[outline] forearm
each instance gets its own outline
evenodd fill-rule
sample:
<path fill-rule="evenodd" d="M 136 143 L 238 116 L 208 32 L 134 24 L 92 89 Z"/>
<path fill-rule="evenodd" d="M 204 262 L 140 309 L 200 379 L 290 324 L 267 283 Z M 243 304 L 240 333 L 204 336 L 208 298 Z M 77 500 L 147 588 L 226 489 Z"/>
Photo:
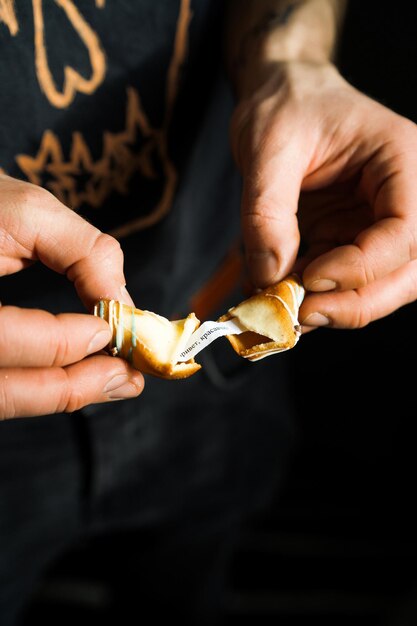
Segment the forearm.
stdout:
<path fill-rule="evenodd" d="M 289 61 L 303 61 L 315 63 L 327 62 L 333 57 L 346 5 L 346 0 L 229 0 L 229 12 L 226 30 L 226 60 L 230 77 L 238 96 L 242 96 L 253 90 L 262 80 L 262 76 L 272 64 Z"/>

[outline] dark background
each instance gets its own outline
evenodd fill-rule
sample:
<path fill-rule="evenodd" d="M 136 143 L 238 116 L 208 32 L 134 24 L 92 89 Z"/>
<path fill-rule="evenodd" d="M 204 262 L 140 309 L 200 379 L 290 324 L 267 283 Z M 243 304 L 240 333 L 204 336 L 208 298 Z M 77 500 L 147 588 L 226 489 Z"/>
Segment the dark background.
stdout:
<path fill-rule="evenodd" d="M 416 437 L 417 381 L 415 362 L 417 343 L 416 319 L 417 305 L 412 304 L 360 331 L 319 330 L 303 338 L 292 354 L 297 390 L 299 442 L 283 493 L 278 494 L 270 512 L 251 529 L 245 546 L 236 560 L 232 608 L 233 624 L 328 625 L 407 626 L 417 624 L 417 516 L 415 510 L 417 471 Z M 417 123 L 417 8 L 414 2 L 383 2 L 351 0 L 342 36 L 338 63 L 342 73 L 355 87 Z"/>
<path fill-rule="evenodd" d="M 294 376 L 298 415 L 298 442 L 283 490 L 277 493 L 271 508 L 248 527 L 241 547 L 234 560 L 228 594 L 227 625 L 242 624 L 293 626 L 315 624 L 339 626 L 403 626 L 417 624 L 417 519 L 415 508 L 417 475 L 416 432 L 417 376 L 414 362 L 417 350 L 416 307 L 414 303 L 360 331 L 319 330 L 303 338 L 290 356 Z M 351 0 L 340 45 L 339 66 L 344 76 L 358 88 L 401 114 L 417 121 L 417 10 L 413 2 L 386 2 Z M 105 624 L 112 582 L 99 576 L 104 547 L 97 544 L 94 558 L 86 560 L 82 553 L 70 555 L 56 566 L 28 613 L 25 624 L 31 624 L 36 616 L 63 624 L 66 615 L 72 621 L 84 615 L 91 623 Z M 81 563 L 83 573 L 88 573 L 89 588 L 73 577 Z M 116 549 L 134 545 L 130 537 L 121 539 Z M 106 545 L 106 558 L 110 560 L 112 547 Z"/>

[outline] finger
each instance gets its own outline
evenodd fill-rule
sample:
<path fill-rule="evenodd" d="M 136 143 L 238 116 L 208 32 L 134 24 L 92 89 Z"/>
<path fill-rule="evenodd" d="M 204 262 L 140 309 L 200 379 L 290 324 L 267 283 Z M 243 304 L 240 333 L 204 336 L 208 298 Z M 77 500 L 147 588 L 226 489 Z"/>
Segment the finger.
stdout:
<path fill-rule="evenodd" d="M 107 323 L 103 320 L 94 316 L 85 314 L 60 314 L 55 316 L 46 311 L 23 309 L 11 306 L 1 306 L 0 311 L 0 367 L 42 367 L 63 366 L 79 361 L 88 355 L 103 349 L 109 342 L 111 338 L 111 332 Z"/>
<path fill-rule="evenodd" d="M 320 241 L 322 242 L 317 242 L 310 246 L 306 249 L 305 254 L 301 255 L 297 258 L 291 271 L 301 277 L 302 277 L 307 266 L 309 266 L 312 261 L 319 256 L 324 254 L 334 247 L 330 242 L 324 241 Z"/>
<path fill-rule="evenodd" d="M 132 301 L 125 289 L 125 280 L 123 272 L 123 255 L 119 243 L 112 237 L 103 233 L 58 201 L 52 194 L 37 186 L 17 181 L 9 177 L 2 177 L 2 195 L 9 200 L 2 214 L 2 225 L 9 235 L 0 249 L 1 258 L 33 260 L 38 259 L 56 272 L 67 274 L 68 278 L 73 281 L 80 297 L 89 309 L 100 298 L 116 299 L 132 305 Z"/>
<path fill-rule="evenodd" d="M 319 291 L 326 289 L 326 285 L 334 283 L 341 289 L 357 289 L 382 278 L 401 266 L 417 257 L 417 244 L 415 218 L 415 200 L 417 192 L 417 183 L 414 175 L 417 159 L 415 135 L 415 125 L 402 119 L 395 127 L 394 141 L 386 142 L 364 166 L 359 189 L 359 194 L 373 210 L 376 223 L 363 231 L 355 240 L 353 246 L 339 248 L 321 259 L 317 259 L 306 271 L 304 278 L 307 289 Z"/>
<path fill-rule="evenodd" d="M 306 326 L 300 325 L 300 327 L 302 335 L 304 335 L 309 333 L 315 330 L 319 327 L 315 326 Z"/>
<path fill-rule="evenodd" d="M 134 370 L 123 360 L 107 356 L 96 355 L 64 368 L 28 368 L 24 369 L 8 368 L 0 370 L 0 419 L 51 414 L 78 410 L 89 404 L 135 397 L 141 393 L 144 383 L 142 375 L 138 371 Z"/>
<path fill-rule="evenodd" d="M 296 258 L 300 239 L 296 215 L 302 177 L 299 155 L 294 154 L 295 150 L 291 148 L 280 149 L 265 148 L 257 159 L 254 159 L 249 170 L 243 174 L 244 185 L 242 199 L 242 229 L 248 268 L 253 283 L 259 287 L 264 287 L 280 279 L 289 272 Z"/>
<path fill-rule="evenodd" d="M 360 233 L 353 244 L 341 246 L 333 249 L 313 261 L 304 271 L 303 280 L 307 289 L 313 291 L 325 291 L 331 283 L 333 288 L 343 290 L 358 289 L 379 280 L 398 268 L 417 257 L 417 243 L 414 239 L 411 229 L 405 220 L 398 218 L 385 218 Z"/>
<path fill-rule="evenodd" d="M 417 299 L 417 261 L 413 261 L 384 278 L 360 289 L 316 294 L 308 293 L 300 309 L 299 319 L 302 326 L 331 326 L 337 328 L 362 328 L 371 322 L 388 315 L 402 306 L 412 302 Z"/>

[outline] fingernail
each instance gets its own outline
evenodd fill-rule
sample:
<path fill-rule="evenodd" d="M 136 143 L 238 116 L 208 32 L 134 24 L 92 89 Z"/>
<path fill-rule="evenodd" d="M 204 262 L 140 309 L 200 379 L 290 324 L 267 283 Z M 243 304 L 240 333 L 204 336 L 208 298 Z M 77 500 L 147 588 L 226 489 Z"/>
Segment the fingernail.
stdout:
<path fill-rule="evenodd" d="M 98 351 L 102 349 L 110 342 L 112 334 L 110 330 L 101 330 L 92 338 L 87 348 L 86 354 L 89 355 Z"/>
<path fill-rule="evenodd" d="M 329 291 L 334 289 L 338 286 L 334 280 L 326 279 L 317 279 L 307 286 L 308 290 L 312 291 L 319 292 Z"/>
<path fill-rule="evenodd" d="M 322 326 L 326 326 L 330 324 L 330 318 L 318 312 L 313 312 L 315 313 L 310 314 L 304 319 L 300 323 L 303 325 L 319 327 Z"/>
<path fill-rule="evenodd" d="M 255 285 L 263 287 L 266 285 L 273 283 L 277 275 L 279 268 L 279 263 L 275 254 L 270 251 L 261 251 L 259 252 L 252 252 L 248 253 L 247 262 L 248 260 L 248 268 Z"/>
<path fill-rule="evenodd" d="M 120 374 L 115 376 L 108 382 L 103 391 L 104 394 L 110 399 L 116 400 L 119 399 L 125 399 L 135 397 L 138 395 L 139 390 L 135 383 L 125 374 Z"/>
<path fill-rule="evenodd" d="M 130 306 L 135 307 L 134 301 L 133 300 L 130 295 L 125 286 L 122 286 L 120 290 L 120 300 L 121 302 Z"/>

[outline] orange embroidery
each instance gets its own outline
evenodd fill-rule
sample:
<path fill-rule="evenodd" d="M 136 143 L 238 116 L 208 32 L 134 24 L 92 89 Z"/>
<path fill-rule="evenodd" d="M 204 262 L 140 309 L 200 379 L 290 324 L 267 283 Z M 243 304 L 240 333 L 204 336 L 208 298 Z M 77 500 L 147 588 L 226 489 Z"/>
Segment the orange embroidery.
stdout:
<path fill-rule="evenodd" d="M 167 79 L 166 98 L 166 110 L 165 127 L 169 125 L 171 115 L 176 98 L 178 89 L 178 83 L 181 67 L 186 57 L 188 40 L 187 36 L 188 30 L 192 15 L 190 8 L 190 0 L 182 0 L 177 25 L 173 54 L 168 71 Z"/>
<path fill-rule="evenodd" d="M 0 21 L 6 24 L 9 29 L 10 34 L 13 36 L 18 33 L 19 28 L 14 7 L 14 0 L 0 0 Z"/>
<path fill-rule="evenodd" d="M 137 218 L 110 232 L 114 237 L 119 238 L 153 225 L 161 219 L 169 212 L 175 192 L 177 183 L 177 174 L 168 154 L 167 141 L 167 132 L 178 91 L 180 70 L 184 62 L 187 50 L 187 34 L 192 15 L 190 8 L 191 0 L 181 0 L 180 10 L 177 22 L 173 53 L 169 66 L 167 76 L 165 103 L 165 117 L 161 130 L 152 129 L 152 134 L 158 154 L 161 160 L 165 177 L 165 183 L 160 200 L 151 214 Z"/>
<path fill-rule="evenodd" d="M 38 154 L 34 157 L 27 155 L 18 155 L 15 160 L 30 182 L 42 186 L 44 174 L 53 179 L 45 184 L 60 201 L 74 209 L 78 209 L 84 204 L 97 208 L 101 206 L 110 193 L 114 191 L 124 195 L 128 193 L 130 179 L 138 171 L 146 178 L 154 180 L 157 176 L 151 158 L 157 157 L 162 166 L 163 180 L 163 190 L 158 204 L 150 214 L 112 231 L 113 236 L 121 237 L 133 231 L 144 228 L 158 221 L 170 208 L 177 178 L 175 170 L 167 154 L 165 133 L 150 126 L 142 107 L 138 93 L 135 89 L 129 88 L 127 94 L 126 121 L 124 130 L 119 133 L 103 132 L 103 154 L 95 161 L 81 133 L 77 132 L 73 133 L 68 162 L 65 160 L 60 140 L 52 131 L 48 130 L 44 132 Z M 90 175 L 82 190 L 77 190 L 77 178 L 81 173 Z M 146 138 L 139 152 L 135 152 L 135 145 L 140 137 Z"/>
<path fill-rule="evenodd" d="M 81 133 L 73 132 L 69 160 L 65 160 L 60 140 L 52 131 L 48 130 L 44 132 L 38 154 L 34 157 L 26 155 L 18 155 L 15 160 L 30 182 L 39 185 L 43 185 L 43 177 L 45 173 L 52 179 L 45 184 L 63 203 L 76 210 L 85 203 L 93 207 L 99 207 L 113 190 L 123 194 L 128 193 L 128 181 L 138 168 L 139 157 L 133 153 L 130 146 L 134 144 L 141 131 L 145 136 L 149 135 L 147 122 L 142 126 L 143 114 L 138 95 L 134 89 L 128 89 L 125 131 L 114 134 L 106 131 L 103 135 L 103 149 L 101 157 L 95 161 Z M 81 173 L 90 175 L 83 190 L 78 191 L 76 177 Z M 149 177 L 154 173 L 144 167 L 143 173 Z"/>
<path fill-rule="evenodd" d="M 160 176 L 161 195 L 156 205 L 149 214 L 141 216 L 109 232 L 118 238 L 153 225 L 169 212 L 177 185 L 177 173 L 168 153 L 167 134 L 179 86 L 179 75 L 187 52 L 187 35 L 191 17 L 190 0 L 181 0 L 172 55 L 166 78 L 165 113 L 160 129 L 151 125 L 143 108 L 138 92 L 133 87 L 127 90 L 126 116 L 124 129 L 118 133 L 104 132 L 102 139 L 102 154 L 95 160 L 81 132 L 73 132 L 68 159 L 66 159 L 59 138 L 50 130 L 44 131 L 38 152 L 34 157 L 23 154 L 16 156 L 17 163 L 30 182 L 48 187 L 63 203 L 76 210 L 85 204 L 98 209 L 111 193 L 128 194 L 130 179 L 138 172 L 145 178 L 152 180 Z M 53 99 L 56 106 L 65 106 L 64 101 L 73 99 L 76 89 L 82 90 L 74 77 L 82 77 L 71 68 L 66 68 L 66 81 L 63 93 L 59 93 L 56 89 L 47 64 L 46 51 L 42 66 L 49 76 L 48 97 Z M 55 0 L 65 11 L 76 30 L 84 22 L 70 0 Z M 35 47 L 44 51 L 42 7 L 42 0 L 33 0 L 33 6 L 38 12 L 35 22 L 35 29 L 41 39 Z M 85 43 L 92 31 L 85 30 L 80 36 Z M 78 177 L 87 175 L 87 180 L 80 190 Z M 96 0 L 97 6 L 104 7 L 104 0 Z M 137 148 L 138 141 L 142 141 L 141 148 Z M 154 168 L 158 162 L 158 173 Z M 81 22 L 75 20 L 77 14 Z"/>
<path fill-rule="evenodd" d="M 87 79 L 83 77 L 73 68 L 65 65 L 64 72 L 65 77 L 62 93 L 57 89 L 49 67 L 44 35 L 43 0 L 33 0 L 33 4 L 35 39 L 35 63 L 38 79 L 41 87 L 50 102 L 58 108 L 65 108 L 72 102 L 77 92 L 92 94 L 102 82 L 105 76 L 106 66 L 105 56 L 97 35 L 87 23 L 71 0 L 55 0 L 56 4 L 64 11 L 69 21 L 88 50 L 92 70 L 91 77 Z"/>
<path fill-rule="evenodd" d="M 88 50 L 92 70 L 91 77 L 87 79 L 83 77 L 73 68 L 68 66 L 64 67 L 64 85 L 62 93 L 57 89 L 49 67 L 44 35 L 43 0 L 32 0 L 34 17 L 35 63 L 38 80 L 43 91 L 51 103 L 58 108 L 64 108 L 72 102 L 77 92 L 92 94 L 102 82 L 106 71 L 106 65 L 105 56 L 98 37 L 82 16 L 72 0 L 54 0 L 57 5 L 64 11 L 70 23 L 78 34 L 81 40 Z M 0 21 L 7 25 L 12 36 L 16 35 L 19 30 L 19 26 L 14 6 L 14 0 L 0 0 Z M 104 8 L 106 0 L 95 0 L 96 8 Z"/>

